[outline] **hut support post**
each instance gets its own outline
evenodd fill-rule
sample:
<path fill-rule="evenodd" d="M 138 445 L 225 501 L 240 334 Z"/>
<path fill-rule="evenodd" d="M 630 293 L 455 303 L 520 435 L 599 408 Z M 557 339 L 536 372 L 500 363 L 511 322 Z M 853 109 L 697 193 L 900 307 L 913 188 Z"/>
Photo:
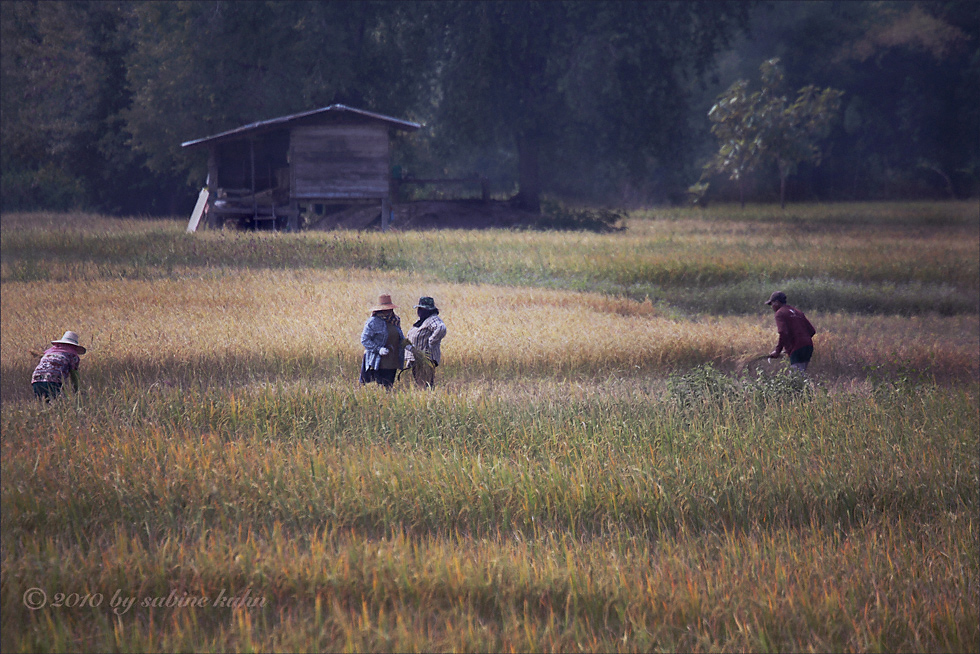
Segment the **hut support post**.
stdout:
<path fill-rule="evenodd" d="M 215 145 L 211 144 L 208 149 L 208 172 L 206 185 L 208 190 L 209 205 L 213 206 L 214 201 L 217 197 L 218 179 L 218 164 L 217 153 Z M 221 227 L 216 212 L 206 212 L 207 217 L 205 224 L 208 228 Z"/>
<path fill-rule="evenodd" d="M 249 139 L 250 151 L 251 177 L 251 190 L 253 209 L 253 219 L 258 213 L 257 209 L 256 188 L 255 156 L 255 143 L 254 139 Z"/>
<path fill-rule="evenodd" d="M 390 213 L 391 209 L 390 199 L 387 195 L 382 198 L 381 207 L 381 228 L 382 232 L 386 232 L 388 230 Z"/>

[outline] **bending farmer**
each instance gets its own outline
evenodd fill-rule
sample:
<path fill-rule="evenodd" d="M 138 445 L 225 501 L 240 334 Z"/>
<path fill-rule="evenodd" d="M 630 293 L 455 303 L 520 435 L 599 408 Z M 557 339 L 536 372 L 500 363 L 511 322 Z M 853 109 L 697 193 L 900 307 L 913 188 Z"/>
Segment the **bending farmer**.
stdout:
<path fill-rule="evenodd" d="M 813 343 L 812 338 L 815 333 L 814 328 L 803 312 L 787 304 L 787 296 L 781 291 L 775 291 L 766 303 L 771 306 L 775 314 L 775 321 L 779 339 L 775 348 L 768 356 L 772 358 L 778 358 L 784 350 L 789 355 L 791 367 L 804 373 L 813 353 Z"/>
<path fill-rule="evenodd" d="M 76 393 L 79 389 L 79 381 L 78 370 L 80 363 L 80 356 L 86 352 L 86 348 L 79 345 L 79 337 L 74 331 L 66 331 L 63 337 L 59 340 L 51 341 L 52 346 L 43 353 L 39 362 L 32 374 L 32 387 L 36 398 L 43 400 L 47 402 L 58 397 L 61 392 L 64 379 L 69 377 Z"/>

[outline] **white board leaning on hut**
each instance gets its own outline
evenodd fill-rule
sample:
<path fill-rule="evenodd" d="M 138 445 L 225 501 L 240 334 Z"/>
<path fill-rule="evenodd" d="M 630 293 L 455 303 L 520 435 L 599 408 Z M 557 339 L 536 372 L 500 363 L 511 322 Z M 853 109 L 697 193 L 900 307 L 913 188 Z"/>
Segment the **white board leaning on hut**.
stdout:
<path fill-rule="evenodd" d="M 209 192 L 206 187 L 201 189 L 198 199 L 190 218 L 186 231 L 189 233 L 196 232 L 208 200 Z"/>

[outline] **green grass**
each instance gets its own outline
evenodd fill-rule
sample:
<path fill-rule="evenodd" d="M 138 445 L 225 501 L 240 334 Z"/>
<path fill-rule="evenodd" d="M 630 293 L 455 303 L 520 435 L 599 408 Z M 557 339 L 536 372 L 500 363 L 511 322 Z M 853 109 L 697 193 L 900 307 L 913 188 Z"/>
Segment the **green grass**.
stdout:
<path fill-rule="evenodd" d="M 0 651 L 975 651 L 980 649 L 980 356 L 977 352 L 977 216 L 966 203 L 748 210 L 670 211 L 635 217 L 621 233 L 185 234 L 177 223 L 56 214 L 3 216 L 0 417 Z M 362 301 L 393 285 L 399 297 L 435 287 L 449 330 L 435 390 L 422 392 L 401 380 L 392 393 L 354 383 Z M 761 361 L 741 369 L 731 357 L 770 335 L 771 319 L 759 304 L 777 282 L 807 311 L 819 329 L 817 354 L 807 380 Z M 29 397 L 30 354 L 66 321 L 83 326 L 83 392 L 44 406 Z M 247 597 L 242 606 L 216 605 L 219 597 Z M 651 303 L 633 297 L 649 284 Z M 582 287 L 602 294 L 557 293 Z"/>
<path fill-rule="evenodd" d="M 494 230 L 490 232 L 443 231 L 381 234 L 336 232 L 299 235 L 215 232 L 186 235 L 180 222 L 145 221 L 135 229 L 101 221 L 97 230 L 85 227 L 97 218 L 82 216 L 77 222 L 21 213 L 3 218 L 12 228 L 4 231 L 3 281 L 180 277 L 187 269 L 256 268 L 347 268 L 418 273 L 454 283 L 481 283 L 597 291 L 641 300 L 647 298 L 692 314 L 752 314 L 772 287 L 783 287 L 811 309 L 897 315 L 933 312 L 944 315 L 973 314 L 980 310 L 980 271 L 977 254 L 979 237 L 976 202 L 936 204 L 838 205 L 749 212 L 729 207 L 700 210 L 668 210 L 635 214 L 626 232 L 610 234 Z"/>
<path fill-rule="evenodd" d="M 884 387 L 869 397 L 767 388 L 707 371 L 671 379 L 658 398 L 634 387 L 614 395 L 562 400 L 560 393 L 535 399 L 403 393 L 394 396 L 336 385 L 212 393 L 210 398 L 188 398 L 174 391 L 121 390 L 105 399 L 4 412 L 4 649 L 452 649 L 566 649 L 577 643 L 589 650 L 832 649 L 961 651 L 977 644 L 977 391 Z M 106 608 L 27 610 L 21 596 L 31 586 L 55 592 L 164 598 L 173 592 L 211 599 L 248 590 L 266 604 L 247 610 L 134 607 L 122 618 Z"/>
<path fill-rule="evenodd" d="M 45 426 L 46 438 L 32 444 L 34 459 L 13 457 L 6 471 L 10 484 L 33 490 L 11 494 L 13 515 L 27 523 L 4 523 L 43 538 L 71 534 L 91 544 L 118 523 L 154 525 L 157 532 L 201 535 L 213 526 L 267 528 L 276 523 L 306 531 L 330 522 L 384 534 L 391 526 L 423 533 L 451 533 L 455 528 L 482 535 L 547 526 L 555 530 L 598 534 L 610 523 L 651 539 L 682 525 L 693 529 L 750 528 L 760 521 L 778 527 L 797 527 L 801 522 L 846 527 L 876 514 L 925 520 L 933 513 L 976 504 L 977 461 L 961 469 L 947 467 L 944 457 L 970 462 L 971 395 L 923 388 L 912 405 L 906 392 L 877 393 L 872 399 L 777 392 L 719 390 L 718 385 L 690 383 L 644 406 L 618 398 L 550 404 L 506 402 L 485 398 L 467 402 L 453 396 L 401 394 L 391 399 L 349 388 L 263 389 L 250 393 L 219 393 L 204 401 L 169 390 L 152 399 L 135 390 L 89 407 L 34 408 L 19 417 L 28 424 L 4 423 L 4 429 L 21 434 L 30 423 Z M 128 474 L 101 476 L 112 467 Z M 708 373 L 713 384 L 724 376 Z"/>

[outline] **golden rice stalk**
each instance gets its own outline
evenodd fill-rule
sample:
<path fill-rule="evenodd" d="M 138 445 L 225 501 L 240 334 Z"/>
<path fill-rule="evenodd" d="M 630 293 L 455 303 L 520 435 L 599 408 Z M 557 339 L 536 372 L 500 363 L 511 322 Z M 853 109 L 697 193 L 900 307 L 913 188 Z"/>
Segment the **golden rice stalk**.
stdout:
<path fill-rule="evenodd" d="M 434 364 L 428 352 L 420 348 L 414 346 L 409 339 L 404 338 L 401 344 L 403 348 L 407 347 L 411 347 L 412 354 L 416 363 L 418 363 L 423 370 L 430 370 L 434 368 Z"/>

